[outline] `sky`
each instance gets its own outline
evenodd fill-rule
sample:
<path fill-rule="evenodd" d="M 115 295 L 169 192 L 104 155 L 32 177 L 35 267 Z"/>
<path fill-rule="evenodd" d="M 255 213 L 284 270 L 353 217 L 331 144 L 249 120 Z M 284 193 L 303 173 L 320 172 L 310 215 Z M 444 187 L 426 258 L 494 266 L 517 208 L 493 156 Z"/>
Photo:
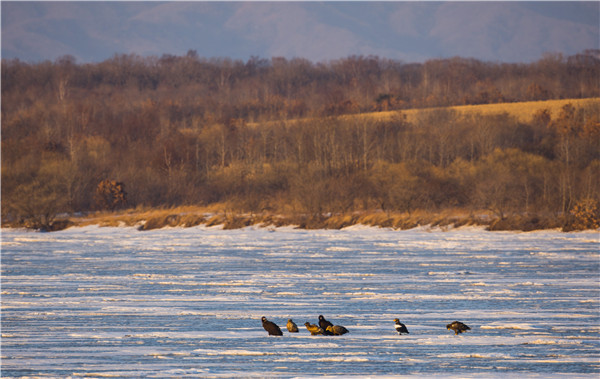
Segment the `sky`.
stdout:
<path fill-rule="evenodd" d="M 475 2 L 391 1 L 378 2 L 338 1 L 211 2 L 108 1 L 63 2 L 1 1 L 1 58 L 35 62 L 55 59 L 67 55 L 73 56 L 78 63 L 101 62 L 117 54 L 136 54 L 142 56 L 183 55 L 194 49 L 200 57 L 224 57 L 246 60 L 253 56 L 264 58 L 279 57 L 308 59 L 314 62 L 323 62 L 355 55 L 371 55 L 409 62 L 421 62 L 430 59 L 458 56 L 496 62 L 532 62 L 548 54 L 574 55 L 588 49 L 600 49 L 600 1 Z"/>

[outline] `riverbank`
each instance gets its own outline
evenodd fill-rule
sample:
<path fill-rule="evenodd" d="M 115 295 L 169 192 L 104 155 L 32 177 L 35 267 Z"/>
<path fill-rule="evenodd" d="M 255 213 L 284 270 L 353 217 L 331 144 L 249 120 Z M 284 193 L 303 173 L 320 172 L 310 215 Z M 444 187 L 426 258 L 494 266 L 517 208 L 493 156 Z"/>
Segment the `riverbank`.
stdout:
<path fill-rule="evenodd" d="M 112 211 L 93 212 L 73 215 L 60 215 L 43 231 L 56 231 L 71 227 L 94 225 L 102 227 L 113 227 L 117 226 L 137 227 L 141 232 L 168 227 L 191 227 L 199 225 L 214 226 L 220 225 L 225 229 L 235 229 L 251 226 L 269 227 L 292 226 L 302 229 L 340 229 L 355 225 L 363 225 L 403 230 L 426 226 L 451 229 L 463 226 L 480 226 L 491 231 L 527 231 L 551 229 L 560 229 L 564 231 L 581 230 L 586 228 L 578 228 L 567 218 L 549 214 L 543 215 L 512 215 L 501 218 L 489 211 L 483 210 L 473 211 L 462 209 L 451 209 L 434 212 L 426 211 L 402 212 L 385 212 L 380 210 L 314 215 L 297 213 L 285 214 L 267 212 L 257 213 L 239 213 L 221 205 L 207 207 L 189 206 L 161 209 L 140 208 Z M 22 223 L 3 223 L 3 227 L 20 227 L 39 229 Z"/>

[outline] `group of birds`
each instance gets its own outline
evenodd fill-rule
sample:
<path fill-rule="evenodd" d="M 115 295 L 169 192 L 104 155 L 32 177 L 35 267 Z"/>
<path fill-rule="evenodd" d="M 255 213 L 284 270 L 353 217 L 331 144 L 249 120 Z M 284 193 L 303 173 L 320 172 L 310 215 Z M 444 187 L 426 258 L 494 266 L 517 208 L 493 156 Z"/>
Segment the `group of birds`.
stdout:
<path fill-rule="evenodd" d="M 447 330 L 453 330 L 455 333 L 455 335 L 465 332 L 471 329 L 470 327 L 463 323 L 458 321 L 455 321 L 451 323 L 446 325 Z M 400 334 L 409 334 L 408 330 L 404 324 L 399 321 L 400 320 L 396 318 L 395 320 L 394 318 L 395 324 L 395 328 L 399 335 Z"/>
<path fill-rule="evenodd" d="M 349 332 L 345 327 L 338 325 L 333 325 L 332 323 L 325 319 L 323 315 L 318 315 L 318 324 L 312 324 L 308 321 L 304 324 L 311 335 L 342 335 Z M 266 317 L 262 317 L 262 325 L 269 335 L 274 335 L 279 336 L 284 335 L 278 325 L 266 319 Z M 299 331 L 298 327 L 292 319 L 288 319 L 286 326 L 289 333 L 298 333 Z"/>
<path fill-rule="evenodd" d="M 325 319 L 323 315 L 318 315 L 318 324 L 312 324 L 308 321 L 304 324 L 311 335 L 341 335 L 349 333 L 348 329 L 339 325 L 334 325 L 329 321 Z M 263 328 L 271 335 L 281 336 L 283 334 L 279 326 L 273 322 L 268 320 L 263 316 L 261 320 Z M 470 330 L 470 327 L 463 323 L 458 321 L 455 321 L 446 325 L 447 330 L 453 330 L 456 335 Z M 407 327 L 396 318 L 394 319 L 395 325 L 395 329 L 399 335 L 405 334 L 409 334 Z M 299 329 L 292 319 L 288 319 L 286 327 L 289 333 L 298 333 Z"/>
<path fill-rule="evenodd" d="M 458 321 L 455 321 L 446 325 L 447 330 L 453 330 L 455 333 L 455 335 L 465 332 L 471 329 L 470 327 L 463 323 Z M 395 328 L 399 335 L 405 334 L 409 334 L 407 327 L 396 318 L 394 320 L 395 324 Z"/>

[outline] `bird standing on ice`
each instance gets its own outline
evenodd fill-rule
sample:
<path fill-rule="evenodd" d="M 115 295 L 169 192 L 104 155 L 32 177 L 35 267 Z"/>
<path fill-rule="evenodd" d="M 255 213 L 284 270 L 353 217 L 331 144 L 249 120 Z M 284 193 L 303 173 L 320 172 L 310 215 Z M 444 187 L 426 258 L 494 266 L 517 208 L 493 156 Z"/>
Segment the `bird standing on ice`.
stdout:
<path fill-rule="evenodd" d="M 327 320 L 325 319 L 323 315 L 319 315 L 318 318 L 319 321 L 318 322 L 320 327 L 325 330 L 330 326 L 333 326 L 333 324 Z"/>
<path fill-rule="evenodd" d="M 288 319 L 286 326 L 288 331 L 291 333 L 298 333 L 299 331 L 297 325 L 291 320 L 293 319 Z"/>
<path fill-rule="evenodd" d="M 398 318 L 396 318 L 395 320 L 394 318 L 395 324 L 395 328 L 399 335 L 405 334 L 409 334 L 409 332 L 404 324 L 400 322 Z"/>
<path fill-rule="evenodd" d="M 306 323 L 305 321 L 305 325 L 307 329 L 311 334 L 312 335 L 322 335 L 325 333 L 323 329 L 317 325 L 313 324 L 309 324 L 311 323 L 307 321 Z"/>
<path fill-rule="evenodd" d="M 276 324 L 272 322 L 267 320 L 264 316 L 261 319 L 263 328 L 267 331 L 269 335 L 274 335 L 279 336 L 283 335 L 282 331 L 281 330 Z"/>
<path fill-rule="evenodd" d="M 458 321 L 455 321 L 447 325 L 447 330 L 452 330 L 456 333 L 454 334 L 457 335 L 471 329 L 470 327 L 463 323 Z"/>
<path fill-rule="evenodd" d="M 342 335 L 350 332 L 344 327 L 339 325 L 335 325 L 333 326 L 328 326 L 326 330 L 334 335 Z"/>

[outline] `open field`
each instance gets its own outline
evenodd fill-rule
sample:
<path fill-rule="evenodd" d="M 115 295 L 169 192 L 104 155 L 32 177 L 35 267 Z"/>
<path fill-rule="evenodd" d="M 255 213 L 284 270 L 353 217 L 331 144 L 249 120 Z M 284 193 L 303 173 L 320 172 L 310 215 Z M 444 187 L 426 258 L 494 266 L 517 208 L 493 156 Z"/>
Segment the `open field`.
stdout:
<path fill-rule="evenodd" d="M 493 115 L 507 113 L 515 118 L 520 122 L 526 123 L 531 121 L 532 117 L 540 110 L 548 110 L 552 118 L 556 117 L 565 105 L 570 104 L 577 108 L 596 106 L 600 110 L 600 98 L 596 97 L 594 98 L 572 99 L 566 99 L 534 101 L 472 105 L 465 105 L 445 107 L 421 108 L 374 112 L 354 114 L 347 114 L 339 116 L 342 119 L 358 121 L 379 121 L 383 122 L 392 120 L 396 118 L 403 118 L 408 122 L 413 123 L 430 113 L 443 110 L 447 110 L 456 112 L 460 115 Z M 280 121 L 269 121 L 264 123 L 254 122 L 247 123 L 246 125 L 252 127 L 257 127 L 262 124 L 269 125 L 282 122 Z M 313 120 L 313 118 L 305 118 L 301 119 L 292 119 L 283 121 L 286 124 Z"/>
<path fill-rule="evenodd" d="M 587 99 L 568 99 L 506 103 L 455 106 L 446 108 L 414 109 L 402 111 L 407 117 L 407 121 L 414 121 L 420 113 L 436 111 L 442 109 L 446 109 L 458 112 L 464 114 L 478 114 L 485 115 L 507 113 L 515 117 L 522 122 L 529 122 L 534 114 L 539 111 L 545 109 L 549 110 L 552 117 L 555 117 L 564 105 L 571 104 L 575 107 L 582 107 L 594 105 L 600 107 L 600 98 L 589 98 Z M 367 114 L 366 117 L 371 117 L 387 119 L 391 118 L 398 114 L 397 110 L 392 112 L 382 112 Z"/>
<path fill-rule="evenodd" d="M 506 112 L 516 117 L 521 121 L 526 122 L 530 121 L 533 115 L 540 110 L 548 109 L 553 117 L 558 113 L 564 105 L 571 104 L 575 107 L 582 107 L 594 105 L 600 106 L 600 98 L 590 98 L 586 99 L 566 99 L 539 101 L 534 101 L 510 103 L 504 103 L 477 105 L 473 105 L 450 107 L 450 109 L 463 113 L 497 114 L 498 113 Z"/>
<path fill-rule="evenodd" d="M 414 122 L 427 113 L 443 110 L 451 110 L 463 115 L 473 114 L 488 115 L 507 113 L 517 118 L 521 122 L 529 122 L 536 113 L 541 110 L 547 109 L 553 118 L 558 115 L 562 107 L 568 104 L 572 105 L 576 108 L 591 106 L 596 105 L 600 110 L 600 98 L 586 98 L 584 99 L 567 99 L 536 101 L 505 103 L 484 104 L 478 105 L 466 105 L 446 107 L 424 108 L 375 112 L 347 115 L 339 116 L 343 118 L 371 121 L 388 121 L 400 117 L 405 117 L 406 121 L 410 122 Z M 294 121 L 303 121 L 301 120 L 291 120 Z"/>

